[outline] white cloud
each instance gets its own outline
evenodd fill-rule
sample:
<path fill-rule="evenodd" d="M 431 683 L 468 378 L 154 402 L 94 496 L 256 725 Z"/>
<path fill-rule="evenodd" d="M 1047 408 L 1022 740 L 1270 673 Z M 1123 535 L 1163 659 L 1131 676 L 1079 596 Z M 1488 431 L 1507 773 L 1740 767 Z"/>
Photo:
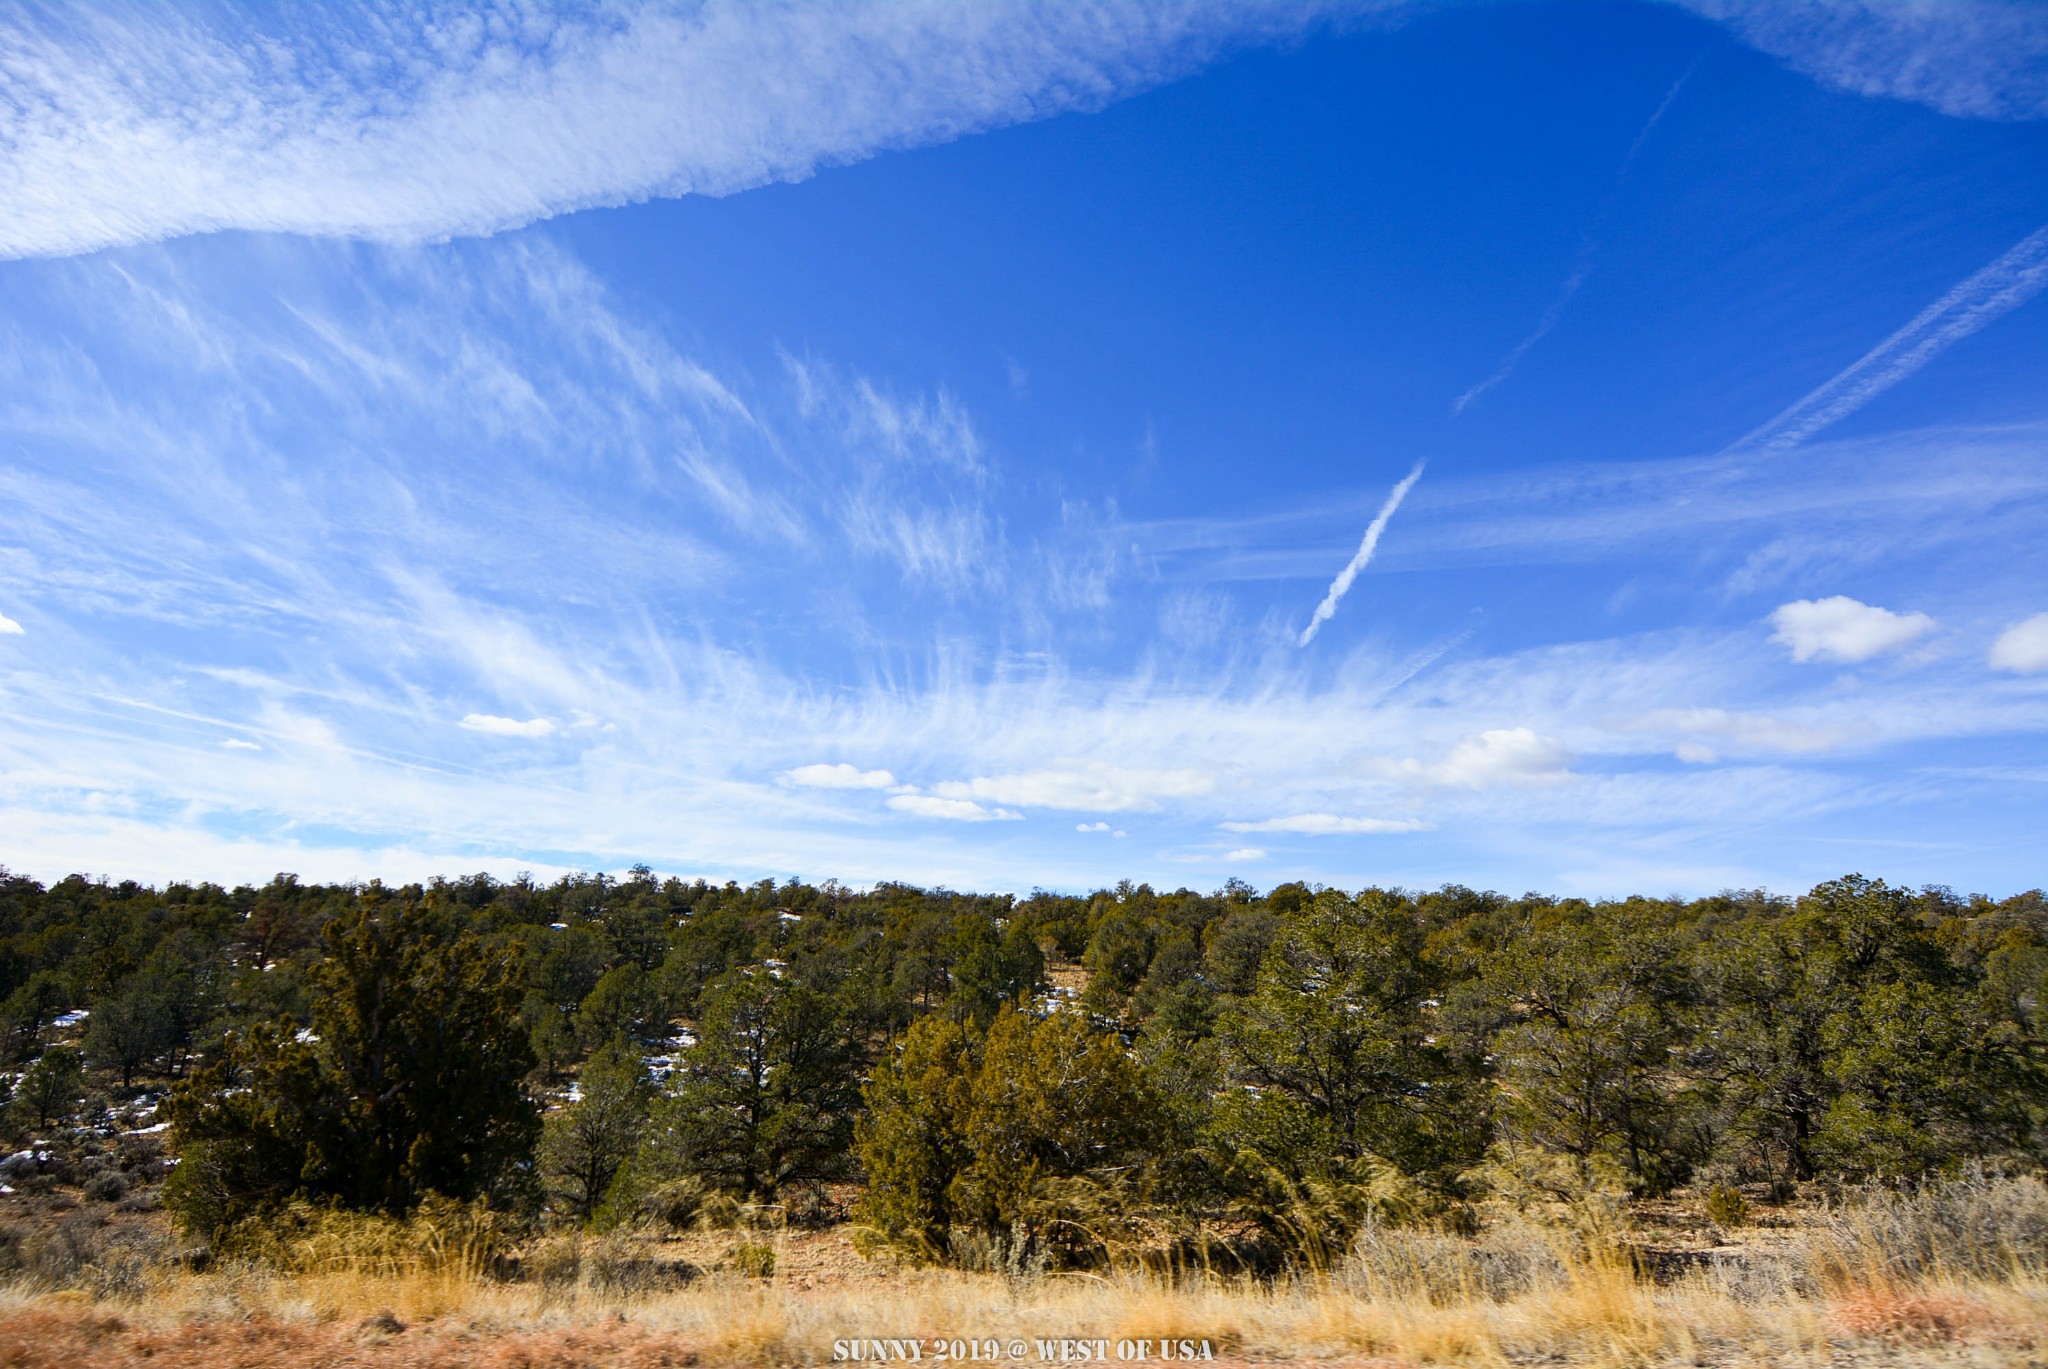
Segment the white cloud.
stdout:
<path fill-rule="evenodd" d="M 962 799 L 978 799 L 1022 806 L 1097 812 L 1155 811 L 1161 799 L 1185 799 L 1203 796 L 1215 790 L 1216 775 L 1197 769 L 1121 767 L 1097 761 L 1067 766 L 941 783 L 933 787 L 939 794 Z"/>
<path fill-rule="evenodd" d="M 895 788 L 898 784 L 892 773 L 886 770 L 861 770 L 848 763 L 825 764 L 819 763 L 797 767 L 783 773 L 781 778 L 790 785 L 813 788 L 871 790 Z"/>
<path fill-rule="evenodd" d="M 990 809 L 969 800 L 915 794 L 898 794 L 886 800 L 888 807 L 923 817 L 970 822 L 983 822 L 995 820 L 1019 820 L 1021 815 L 1004 808 Z"/>
<path fill-rule="evenodd" d="M 0 21 L 0 76 L 10 96 L 0 127 L 0 256 L 63 254 L 228 228 L 418 241 L 496 232 L 561 212 L 687 194 L 724 195 L 905 148 L 1109 103 L 1192 71 L 1233 47 L 1298 36 L 1327 13 L 1400 16 L 1413 0 L 1227 0 L 1196 6 L 1153 0 L 907 4 L 884 0 L 825 5 L 710 0 L 701 4 L 553 8 L 484 4 L 458 15 L 435 7 L 10 7 Z M 1823 83 L 1975 117 L 2034 118 L 2048 111 L 2048 42 L 2031 6 L 1984 0 L 1892 5 L 1855 0 L 1789 5 L 1770 0 L 1681 0 Z"/>
<path fill-rule="evenodd" d="M 2048 613 L 2041 613 L 2023 620 L 2006 629 L 1995 641 L 1989 655 L 1989 663 L 1992 668 L 2016 673 L 2048 673 Z"/>
<path fill-rule="evenodd" d="M 1093 822 L 1085 822 L 1076 824 L 1075 831 L 1080 832 L 1109 832 L 1112 827 L 1105 821 L 1097 821 Z"/>
<path fill-rule="evenodd" d="M 1720 756 L 1714 749 L 1696 742 L 1681 742 L 1675 748 L 1674 754 L 1678 760 L 1687 764 L 1700 765 L 1711 765 L 1719 762 Z"/>
<path fill-rule="evenodd" d="M 1427 763 L 1411 758 L 1376 766 L 1385 776 L 1438 786 L 1477 789 L 1554 784 L 1569 778 L 1570 753 L 1558 742 L 1542 737 L 1528 727 L 1489 730 L 1460 739 L 1439 763 Z"/>
<path fill-rule="evenodd" d="M 0 635 L 23 635 L 25 630 L 20 623 L 0 613 Z"/>
<path fill-rule="evenodd" d="M 553 721 L 538 717 L 522 721 L 502 716 L 472 713 L 463 717 L 460 726 L 466 729 L 494 735 L 533 738 L 543 737 L 553 734 L 557 729 Z"/>
<path fill-rule="evenodd" d="M 1930 616 L 1916 612 L 1900 614 L 1840 594 L 1819 600 L 1799 600 L 1782 605 L 1768 617 L 1775 630 L 1771 639 L 1790 648 L 1795 663 L 1818 659 L 1854 664 L 1910 644 L 1938 626 Z"/>
<path fill-rule="evenodd" d="M 10 10 L 0 26 L 0 69 L 11 97 L 0 130 L 0 256 L 67 253 L 228 227 L 413 241 L 494 232 L 564 211 L 686 194 L 726 194 L 908 147 L 1078 109 L 1094 109 L 1197 68 L 1229 46 L 1296 34 L 1317 18 L 1317 5 L 1255 0 L 1192 7 L 1151 0 L 1085 3 L 904 4 L 883 0 L 827 5 L 710 0 L 702 4 L 550 9 L 490 5 L 461 15 L 431 7 L 207 11 L 177 6 L 72 12 Z"/>
<path fill-rule="evenodd" d="M 224 749 L 246 751 L 259 751 L 263 749 L 259 744 L 238 738 L 229 738 L 221 742 L 220 746 Z"/>
<path fill-rule="evenodd" d="M 2037 119 L 2048 115 L 2048 25 L 2042 22 L 2039 5 L 2026 0 L 1873 0 L 1675 0 L 1686 8 L 1727 25 L 1745 42 L 1781 58 L 1794 69 L 1829 86 L 1866 95 L 1923 103 L 1952 116 L 2000 119 Z"/>
<path fill-rule="evenodd" d="M 1266 857 L 1266 851 L 1259 848 L 1238 848 L 1225 853 L 1221 858 L 1227 862 L 1246 862 L 1262 860 Z"/>
<path fill-rule="evenodd" d="M 1227 821 L 1221 824 L 1224 830 L 1243 833 L 1262 832 L 1279 832 L 1319 835 L 1410 832 L 1429 829 L 1430 824 L 1419 820 L 1341 816 L 1327 813 L 1307 813 L 1256 821 Z"/>

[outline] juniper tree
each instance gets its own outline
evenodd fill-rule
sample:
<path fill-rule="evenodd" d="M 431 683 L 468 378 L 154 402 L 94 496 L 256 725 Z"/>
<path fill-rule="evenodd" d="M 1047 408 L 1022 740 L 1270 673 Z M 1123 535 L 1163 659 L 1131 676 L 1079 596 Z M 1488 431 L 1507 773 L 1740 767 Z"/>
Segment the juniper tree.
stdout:
<path fill-rule="evenodd" d="M 227 1058 L 174 1090 L 168 1108 L 182 1162 L 166 1187 L 165 1201 L 188 1227 L 211 1232 L 292 1195 L 329 1200 L 357 1209 L 405 1212 L 430 1193 L 462 1200 L 520 1201 L 525 1195 L 539 1118 L 520 1085 L 534 1063 L 518 1018 L 520 994 L 517 958 L 451 926 L 417 898 L 392 898 L 373 885 L 354 912 L 325 929 L 326 956 L 312 971 L 312 1026 L 301 1032 L 292 1020 L 253 1026 L 237 1037 Z"/>

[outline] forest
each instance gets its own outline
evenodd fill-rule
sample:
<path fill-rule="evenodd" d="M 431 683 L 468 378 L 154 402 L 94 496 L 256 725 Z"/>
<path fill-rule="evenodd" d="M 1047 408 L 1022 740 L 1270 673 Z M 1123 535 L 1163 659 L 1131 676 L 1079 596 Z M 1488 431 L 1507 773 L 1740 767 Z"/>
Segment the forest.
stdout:
<path fill-rule="evenodd" d="M 636 868 L 625 878 L 442 878 L 423 885 L 316 885 L 282 874 L 261 888 L 0 876 L 0 1021 L 10 1193 L 70 1181 L 101 1197 L 158 1200 L 199 1250 L 256 1250 L 279 1225 L 337 1211 L 401 1216 L 443 1202 L 541 1228 L 683 1225 L 722 1213 L 771 1210 L 790 1224 L 851 1223 L 864 1254 L 985 1270 L 1196 1261 L 1253 1271 L 1318 1265 L 1375 1225 L 1471 1230 L 1475 1204 L 1695 1195 L 1727 1216 L 1827 1186 L 1911 1183 L 1967 1168 L 2030 1171 L 2048 1145 L 2044 989 L 2048 989 L 2048 907 L 2039 891 L 1999 901 L 1848 876 L 1790 898 L 1738 890 L 1703 899 L 1596 902 L 1474 891 L 1227 886 L 1208 894 L 1125 883 L 1087 895 L 986 896 L 890 884 L 683 882 Z"/>

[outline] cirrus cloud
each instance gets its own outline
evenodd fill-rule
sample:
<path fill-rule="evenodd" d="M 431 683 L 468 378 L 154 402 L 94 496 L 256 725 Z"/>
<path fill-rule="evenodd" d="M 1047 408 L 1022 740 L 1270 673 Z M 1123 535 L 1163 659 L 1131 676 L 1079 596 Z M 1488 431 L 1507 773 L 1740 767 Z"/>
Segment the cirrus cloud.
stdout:
<path fill-rule="evenodd" d="M 1417 820 L 1343 816 L 1327 813 L 1305 813 L 1256 821 L 1228 821 L 1220 824 L 1224 830 L 1241 833 L 1277 832 L 1313 835 L 1400 833 L 1427 830 L 1431 824 Z"/>
<path fill-rule="evenodd" d="M 472 713 L 463 717 L 459 723 L 462 728 L 492 735 L 531 738 L 538 738 L 551 735 L 557 731 L 556 724 L 547 718 L 540 717 L 524 720 L 489 714 Z"/>
<path fill-rule="evenodd" d="M 1020 806 L 1094 812 L 1157 811 L 1161 800 L 1197 798 L 1211 793 L 1217 785 L 1216 775 L 1196 769 L 1125 767 L 1086 762 L 1031 771 L 945 782 L 933 786 L 937 793 L 954 799 L 990 801 Z"/>

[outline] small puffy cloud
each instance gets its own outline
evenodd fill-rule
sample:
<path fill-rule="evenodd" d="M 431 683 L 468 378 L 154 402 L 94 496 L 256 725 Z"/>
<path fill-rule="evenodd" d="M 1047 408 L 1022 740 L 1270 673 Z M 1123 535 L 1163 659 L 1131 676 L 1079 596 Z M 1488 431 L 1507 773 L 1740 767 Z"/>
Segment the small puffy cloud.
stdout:
<path fill-rule="evenodd" d="M 243 751 L 262 751 L 261 745 L 239 738 L 229 738 L 221 742 L 220 746 L 224 749 Z"/>
<path fill-rule="evenodd" d="M 20 623 L 4 614 L 0 614 L 0 635 L 21 635 L 26 631 Z"/>
<path fill-rule="evenodd" d="M 1087 762 L 1007 775 L 941 783 L 934 788 L 943 796 L 1033 807 L 1100 812 L 1153 811 L 1159 807 L 1159 800 L 1198 797 L 1213 791 L 1217 779 L 1212 773 L 1192 769 L 1134 768 Z"/>
<path fill-rule="evenodd" d="M 797 767 L 783 773 L 781 777 L 786 784 L 802 787 L 830 789 L 873 790 L 897 788 L 897 783 L 892 773 L 881 769 L 863 771 L 850 764 L 843 763 L 831 764 L 819 763 Z"/>
<path fill-rule="evenodd" d="M 1991 668 L 2017 673 L 2048 673 L 2048 613 L 2041 613 L 2028 618 L 2011 626 L 1996 639 L 1988 657 Z"/>
<path fill-rule="evenodd" d="M 918 816 L 955 821 L 982 822 L 997 820 L 1019 820 L 1021 815 L 1005 808 L 992 809 L 968 800 L 917 794 L 897 794 L 886 800 L 888 807 Z"/>
<path fill-rule="evenodd" d="M 1307 813 L 1255 821 L 1233 821 L 1220 824 L 1224 830 L 1241 833 L 1276 832 L 1322 835 L 1366 833 L 1393 833 L 1426 830 L 1430 824 L 1416 820 L 1341 816 L 1327 813 Z"/>
<path fill-rule="evenodd" d="M 1441 786 L 1480 789 L 1497 787 L 1554 784 L 1570 778 L 1570 754 L 1562 745 L 1525 727 L 1489 730 L 1461 739 L 1439 763 L 1429 764 L 1413 758 L 1383 763 L 1377 768 L 1385 777 Z"/>
<path fill-rule="evenodd" d="M 1105 821 L 1077 823 L 1075 831 L 1080 832 L 1107 832 L 1111 830 L 1110 825 Z"/>
<path fill-rule="evenodd" d="M 1265 859 L 1266 853 L 1263 849 L 1246 847 L 1233 850 L 1224 854 L 1222 859 L 1227 862 L 1245 862 Z"/>
<path fill-rule="evenodd" d="M 1775 629 L 1772 640 L 1790 647 L 1795 663 L 1816 659 L 1855 663 L 1904 647 L 1936 627 L 1935 619 L 1921 613 L 1900 614 L 1838 594 L 1825 599 L 1793 601 L 1774 610 L 1769 619 Z"/>
<path fill-rule="evenodd" d="M 535 718 L 523 721 L 495 715 L 471 713 L 462 719 L 460 725 L 465 729 L 494 735 L 530 738 L 546 737 L 558 730 L 553 722 L 544 718 Z"/>

